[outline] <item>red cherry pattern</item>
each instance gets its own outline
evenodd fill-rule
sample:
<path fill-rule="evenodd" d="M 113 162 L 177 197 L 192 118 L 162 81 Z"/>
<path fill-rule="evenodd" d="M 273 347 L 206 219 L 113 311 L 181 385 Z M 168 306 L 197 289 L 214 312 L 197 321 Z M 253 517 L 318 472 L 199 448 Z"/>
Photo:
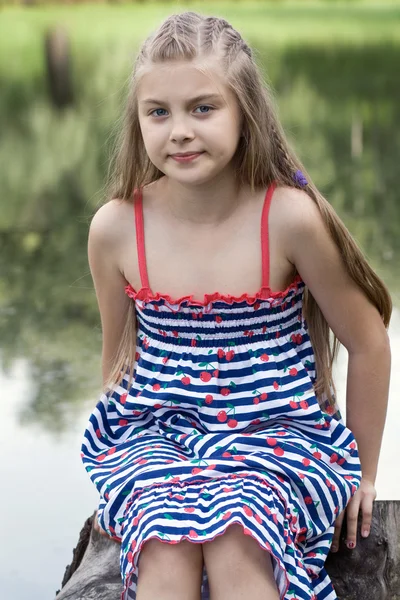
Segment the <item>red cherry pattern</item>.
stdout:
<path fill-rule="evenodd" d="M 225 410 L 221 410 L 217 415 L 217 418 L 220 423 L 226 422 L 227 420 L 227 414 Z"/>
<path fill-rule="evenodd" d="M 213 362 L 200 363 L 197 371 L 178 368 L 175 372 L 175 384 L 185 388 L 186 395 L 192 385 L 204 390 L 202 394 L 196 394 L 194 404 L 204 408 L 207 415 L 212 415 L 223 431 L 238 429 L 239 435 L 253 435 L 240 430 L 249 424 L 259 425 L 268 420 L 267 410 L 273 414 L 269 407 L 282 393 L 289 378 L 301 378 L 303 373 L 299 371 L 299 366 L 284 365 L 280 367 L 285 374 L 281 379 L 276 371 L 275 379 L 269 380 L 268 387 L 253 390 L 247 400 L 251 415 L 246 422 L 242 413 L 235 415 L 239 395 L 234 393 L 237 382 L 227 380 L 230 363 L 239 361 L 238 350 L 229 345 L 216 349 Z M 327 466 L 325 485 L 332 493 L 336 491 L 337 484 L 329 474 L 329 469 L 339 475 L 346 467 L 346 454 L 342 448 L 313 444 L 310 448 L 306 443 L 298 457 L 297 472 L 299 489 L 303 491 L 304 504 L 311 507 L 319 505 L 306 487 L 308 475 L 314 472 L 317 462 L 320 468 Z M 249 455 L 244 446 L 236 442 L 237 448 L 232 444 L 223 444 L 218 460 L 214 455 L 213 462 L 202 459 L 190 460 L 183 452 L 165 460 L 172 472 L 165 478 L 170 482 L 180 483 L 182 478 L 171 470 L 183 460 L 190 465 L 189 472 L 194 476 L 215 477 L 219 470 L 220 461 L 226 464 L 238 463 L 234 468 L 244 470 Z M 295 448 L 284 438 L 289 436 L 290 431 L 281 426 L 270 430 L 260 440 L 269 456 L 279 465 L 279 459 L 287 454 L 293 454 Z M 179 408 L 179 400 L 171 401 L 164 389 L 172 383 L 157 382 L 153 380 L 148 387 L 142 386 L 137 396 L 150 389 L 158 399 L 152 405 L 155 410 Z M 262 525 L 269 518 L 278 525 L 278 515 L 265 505 L 263 514 L 258 508 L 244 504 L 240 510 L 247 519 Z M 258 379 L 263 369 L 273 372 L 275 352 L 268 347 L 268 351 L 256 351 L 251 355 L 258 362 L 253 364 L 253 372 Z M 314 409 L 314 400 L 305 399 L 303 394 L 298 393 L 287 399 L 287 411 L 291 419 L 297 417 L 291 411 L 309 411 L 311 402 Z M 189 516 L 197 511 L 195 504 L 182 505 L 182 509 L 187 515 L 189 525 L 186 536 L 194 540 L 207 533 Z M 116 445 L 110 448 L 103 446 L 103 451 L 97 457 L 98 463 L 115 462 L 117 457 L 128 457 L 128 452 L 120 454 Z M 143 457 L 134 458 L 131 451 L 130 463 L 145 469 L 151 467 L 151 456 L 155 451 L 156 446 L 147 446 Z M 299 519 L 293 513 L 283 534 L 286 545 L 294 544 L 290 529 Z M 316 429 L 330 429 L 329 419 L 322 418 L 312 423 Z M 133 402 L 133 393 L 119 395 L 119 404 L 123 406 Z M 354 494 L 357 489 L 353 475 L 342 475 Z M 178 493 L 170 493 L 171 500 L 185 504 L 185 492 Z M 269 340 L 285 335 L 281 331 L 270 332 L 265 325 L 262 332 L 267 334 Z M 301 543 L 306 541 L 307 527 L 298 531 L 296 542 Z M 220 512 L 218 518 L 227 521 L 233 516 L 232 509 Z M 289 337 L 294 345 L 303 344 L 302 334 L 294 334 Z M 117 422 L 120 427 L 131 425 L 136 421 L 117 417 Z M 284 476 L 275 473 L 276 480 L 287 485 L 289 478 L 285 471 Z M 160 360 L 165 366 L 171 357 L 165 350 L 160 355 Z M 260 332 L 250 329 L 243 332 L 249 343 L 252 336 Z M 135 547 L 126 549 L 128 561 L 133 562 Z M 135 526 L 139 523 L 145 511 L 141 510 L 132 521 Z M 148 349 L 151 339 L 142 337 L 142 350 Z M 99 428 L 94 433 L 99 440 L 108 440 Z M 223 492 L 228 494 L 235 490 L 234 485 L 224 485 Z M 202 339 L 198 336 L 188 342 L 193 348 Z M 128 413 L 139 418 L 144 411 L 135 409 Z M 301 560 L 294 558 L 294 564 L 301 570 L 305 569 Z M 194 416 L 188 420 L 197 431 L 199 426 Z M 215 324 L 223 323 L 223 315 L 214 315 Z M 195 433 L 190 431 L 177 437 L 180 441 Z M 178 544 L 179 540 L 160 534 L 167 541 Z M 177 330 L 172 334 L 180 343 L 183 339 Z M 296 594 L 289 589 L 287 593 L 291 600 L 296 600 Z M 203 313 L 193 312 L 193 319 L 203 318 Z M 319 552 L 308 552 L 308 558 L 316 558 Z M 348 447 L 354 453 L 357 446 L 353 441 Z M 250 528 L 245 528 L 245 534 L 254 535 Z M 116 466 L 109 470 L 116 472 L 122 467 Z M 258 310 L 261 303 L 254 303 L 254 310 Z M 115 530 L 110 526 L 110 534 L 115 537 Z M 232 481 L 241 475 L 231 474 Z M 282 304 L 275 310 L 285 310 Z M 140 354 L 136 352 L 136 361 L 140 360 Z M 333 410 L 326 409 L 326 413 L 332 414 Z M 163 338 L 166 332 L 159 330 Z M 107 490 L 104 498 L 110 497 Z M 335 514 L 339 511 L 336 505 Z"/>
<path fill-rule="evenodd" d="M 300 334 L 292 334 L 291 337 L 292 342 L 293 342 L 298 345 L 300 345 L 302 342 L 302 335 Z"/>
<path fill-rule="evenodd" d="M 204 382 L 208 382 L 211 380 L 212 376 L 208 371 L 204 371 L 200 373 L 200 379 Z"/>
<path fill-rule="evenodd" d="M 275 455 L 279 456 L 280 457 L 284 455 L 284 451 L 282 447 L 280 446 L 276 446 L 273 451 Z"/>

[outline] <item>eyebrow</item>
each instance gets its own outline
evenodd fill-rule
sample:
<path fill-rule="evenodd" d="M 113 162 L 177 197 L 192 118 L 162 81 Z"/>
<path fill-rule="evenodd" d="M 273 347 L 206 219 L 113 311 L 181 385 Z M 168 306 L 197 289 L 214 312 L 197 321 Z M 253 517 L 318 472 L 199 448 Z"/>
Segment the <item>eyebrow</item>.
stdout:
<path fill-rule="evenodd" d="M 215 99 L 213 100 L 219 99 L 220 101 L 223 97 L 218 94 L 213 93 L 211 94 L 205 94 L 197 96 L 188 100 L 187 104 L 193 104 L 203 100 L 210 100 Z M 164 101 L 163 101 L 155 99 L 147 98 L 140 103 L 145 104 L 168 104 Z"/>

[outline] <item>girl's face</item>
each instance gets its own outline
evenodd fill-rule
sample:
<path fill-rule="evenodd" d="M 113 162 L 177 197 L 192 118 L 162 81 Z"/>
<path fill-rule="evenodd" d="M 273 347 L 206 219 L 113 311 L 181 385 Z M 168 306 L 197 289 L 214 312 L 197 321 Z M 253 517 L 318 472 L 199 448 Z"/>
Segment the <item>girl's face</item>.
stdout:
<path fill-rule="evenodd" d="M 241 132 L 242 118 L 240 108 L 234 94 L 223 81 L 223 76 L 216 68 L 208 69 L 206 75 L 196 67 L 194 62 L 184 61 L 171 61 L 151 66 L 142 77 L 138 89 L 138 105 L 139 121 L 146 151 L 153 164 L 168 177 L 184 184 L 194 185 L 208 182 L 225 170 L 233 169 L 231 162 L 236 150 Z M 177 160 L 173 155 L 179 153 L 200 153 L 194 159 Z"/>

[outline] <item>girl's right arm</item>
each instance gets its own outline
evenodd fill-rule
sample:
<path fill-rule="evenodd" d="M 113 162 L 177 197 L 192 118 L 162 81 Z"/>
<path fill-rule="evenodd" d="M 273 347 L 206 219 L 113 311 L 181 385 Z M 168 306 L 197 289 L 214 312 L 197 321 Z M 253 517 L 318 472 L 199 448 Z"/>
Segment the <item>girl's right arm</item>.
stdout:
<path fill-rule="evenodd" d="M 127 282 L 120 269 L 118 259 L 123 241 L 124 222 L 126 224 L 126 213 L 120 201 L 112 200 L 100 208 L 94 216 L 90 225 L 88 243 L 88 257 L 90 269 L 94 284 L 100 313 L 102 332 L 102 367 L 103 385 L 107 380 L 111 371 L 112 363 L 116 355 L 122 335 L 125 323 L 125 318 L 129 305 L 132 301 L 126 294 L 124 290 Z"/>

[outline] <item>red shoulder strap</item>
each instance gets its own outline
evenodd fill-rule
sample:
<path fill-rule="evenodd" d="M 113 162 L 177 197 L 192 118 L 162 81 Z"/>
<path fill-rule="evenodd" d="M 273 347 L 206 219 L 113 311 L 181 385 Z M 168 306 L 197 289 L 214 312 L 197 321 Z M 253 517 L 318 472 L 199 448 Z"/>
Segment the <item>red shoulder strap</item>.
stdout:
<path fill-rule="evenodd" d="M 262 262 L 262 287 L 269 287 L 270 267 L 269 242 L 269 213 L 272 196 L 276 187 L 276 183 L 274 180 L 268 188 L 265 196 L 261 222 L 261 240 Z"/>
<path fill-rule="evenodd" d="M 139 269 L 141 280 L 142 288 L 150 288 L 149 284 L 147 272 L 146 259 L 145 255 L 144 232 L 143 207 L 142 200 L 142 191 L 141 189 L 135 190 L 134 195 L 135 222 L 136 228 L 137 250 L 138 256 Z"/>

